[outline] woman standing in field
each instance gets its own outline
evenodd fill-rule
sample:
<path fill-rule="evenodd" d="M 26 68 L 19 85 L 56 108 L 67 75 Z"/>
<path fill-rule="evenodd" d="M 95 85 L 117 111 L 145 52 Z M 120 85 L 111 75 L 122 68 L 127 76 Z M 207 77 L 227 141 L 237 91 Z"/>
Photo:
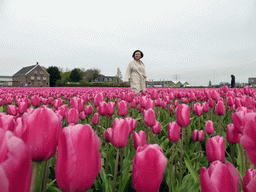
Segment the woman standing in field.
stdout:
<path fill-rule="evenodd" d="M 124 80 L 127 85 L 130 77 L 131 77 L 130 84 L 132 92 L 133 91 L 135 91 L 135 94 L 142 92 L 146 90 L 146 85 L 148 81 L 145 69 L 145 67 L 144 63 L 139 59 L 143 58 L 143 54 L 140 50 L 136 50 L 133 54 L 132 56 L 134 59 L 133 61 L 129 63 L 125 76 Z"/>

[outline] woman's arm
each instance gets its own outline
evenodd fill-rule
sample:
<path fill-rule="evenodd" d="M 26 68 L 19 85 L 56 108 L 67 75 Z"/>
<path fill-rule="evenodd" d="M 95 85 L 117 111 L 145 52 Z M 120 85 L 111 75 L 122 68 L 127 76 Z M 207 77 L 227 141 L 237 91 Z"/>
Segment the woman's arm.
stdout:
<path fill-rule="evenodd" d="M 129 63 L 128 68 L 127 68 L 124 80 L 124 82 L 129 82 L 129 78 L 131 73 L 132 66 L 131 68 L 131 63 Z"/>

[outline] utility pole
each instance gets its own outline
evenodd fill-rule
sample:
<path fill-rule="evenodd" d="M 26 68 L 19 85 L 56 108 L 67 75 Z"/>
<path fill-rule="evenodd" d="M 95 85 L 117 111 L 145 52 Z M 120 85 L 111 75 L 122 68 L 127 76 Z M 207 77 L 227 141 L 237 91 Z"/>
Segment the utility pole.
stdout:
<path fill-rule="evenodd" d="M 173 78 L 177 81 L 178 78 L 180 78 L 180 75 L 175 74 L 174 76 L 173 74 Z"/>

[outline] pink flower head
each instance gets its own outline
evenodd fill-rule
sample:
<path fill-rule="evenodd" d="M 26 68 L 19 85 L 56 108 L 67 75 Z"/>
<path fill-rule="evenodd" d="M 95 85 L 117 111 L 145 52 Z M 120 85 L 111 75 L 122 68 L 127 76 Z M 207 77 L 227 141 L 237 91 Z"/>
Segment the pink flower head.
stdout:
<path fill-rule="evenodd" d="M 205 128 L 206 133 L 210 135 L 214 133 L 214 126 L 212 121 L 211 120 L 207 120 L 209 121 L 206 121 Z"/>
<path fill-rule="evenodd" d="M 113 129 L 111 128 L 106 128 L 108 129 L 104 131 L 104 138 L 106 142 L 111 142 L 112 135 Z"/>
<path fill-rule="evenodd" d="M 156 123 L 152 128 L 152 132 L 155 134 L 160 134 L 161 132 L 161 126 L 159 122 L 157 120 Z"/>
<path fill-rule="evenodd" d="M 242 188 L 243 192 L 253 192 L 255 191 L 256 181 L 256 170 L 254 169 L 247 169 L 246 172 L 245 176 L 243 178 Z"/>
<path fill-rule="evenodd" d="M 168 139 L 172 142 L 177 142 L 180 138 L 180 134 L 181 130 L 179 125 L 175 122 L 171 122 L 173 123 L 168 123 Z"/>
<path fill-rule="evenodd" d="M 139 131 L 139 133 L 138 133 L 134 131 L 133 130 L 133 134 L 134 146 L 137 151 L 138 146 L 139 147 L 143 147 L 141 146 L 147 145 L 147 143 L 146 136 L 144 131 Z"/>
<path fill-rule="evenodd" d="M 79 114 L 77 109 L 76 108 L 73 108 L 69 109 L 66 115 L 67 123 L 69 124 L 74 123 L 72 124 L 77 124 L 79 120 Z"/>
<path fill-rule="evenodd" d="M 128 107 L 126 101 L 123 100 L 119 102 L 118 105 L 118 115 L 121 116 L 126 116 L 128 112 Z"/>
<path fill-rule="evenodd" d="M 200 171 L 200 175 L 201 191 L 204 192 L 215 192 L 219 191 L 228 192 L 239 192 L 239 185 L 240 177 L 238 171 L 234 166 L 233 164 L 229 162 L 225 162 L 225 164 L 224 164 L 220 161 L 214 161 L 207 170 L 205 167 L 202 167 Z"/>
<path fill-rule="evenodd" d="M 190 107 L 188 105 L 184 104 L 180 104 L 176 109 L 176 115 L 177 123 L 180 125 L 178 126 L 185 127 L 189 126 L 190 122 Z"/>
<path fill-rule="evenodd" d="M 222 162 L 226 161 L 225 160 L 225 142 L 223 137 L 216 136 L 208 139 L 206 147 L 206 154 L 208 161 L 212 163 L 214 161 L 218 160 Z"/>
<path fill-rule="evenodd" d="M 216 104 L 215 109 L 215 111 L 218 116 L 221 116 L 225 114 L 225 107 L 223 102 L 221 101 L 220 101 Z"/>
<path fill-rule="evenodd" d="M 117 148 L 123 148 L 127 146 L 128 139 L 130 131 L 130 129 L 128 125 L 127 121 L 123 120 L 125 119 L 120 119 L 116 124 L 113 128 L 111 143 Z"/>
<path fill-rule="evenodd" d="M 228 142 L 233 144 L 238 143 L 240 142 L 240 138 L 242 134 L 237 131 L 237 129 L 235 129 L 234 124 L 230 123 L 232 124 L 228 124 L 226 128 L 226 137 Z"/>
<path fill-rule="evenodd" d="M 155 118 L 155 114 L 154 110 L 150 108 L 151 109 L 146 110 L 144 113 L 144 120 L 146 125 L 150 127 L 154 126 L 156 122 Z"/>
<path fill-rule="evenodd" d="M 99 113 L 95 113 L 93 116 L 92 120 L 92 124 L 97 125 L 99 122 Z"/>

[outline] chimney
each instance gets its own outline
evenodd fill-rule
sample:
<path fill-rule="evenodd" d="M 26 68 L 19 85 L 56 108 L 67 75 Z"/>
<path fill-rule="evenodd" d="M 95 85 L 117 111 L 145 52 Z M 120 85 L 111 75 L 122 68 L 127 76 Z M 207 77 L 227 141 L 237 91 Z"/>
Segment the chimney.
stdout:
<path fill-rule="evenodd" d="M 36 65 L 39 65 L 37 61 Z"/>

